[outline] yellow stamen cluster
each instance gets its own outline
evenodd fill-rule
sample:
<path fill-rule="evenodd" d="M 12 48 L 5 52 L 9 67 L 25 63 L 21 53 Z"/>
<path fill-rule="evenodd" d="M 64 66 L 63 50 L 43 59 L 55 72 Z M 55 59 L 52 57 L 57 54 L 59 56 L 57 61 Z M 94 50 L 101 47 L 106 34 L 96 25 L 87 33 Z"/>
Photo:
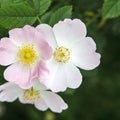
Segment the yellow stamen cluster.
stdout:
<path fill-rule="evenodd" d="M 22 63 L 24 66 L 28 66 L 35 63 L 35 62 L 38 57 L 34 48 L 34 45 L 27 44 L 29 45 L 23 45 L 23 46 L 19 48 L 18 55 L 18 62 Z"/>
<path fill-rule="evenodd" d="M 39 91 L 36 90 L 32 88 L 31 89 L 25 90 L 23 96 L 25 100 L 32 103 L 36 102 L 40 100 L 40 96 Z"/>
<path fill-rule="evenodd" d="M 67 63 L 69 61 L 70 57 L 70 53 L 69 49 L 62 46 L 60 47 L 56 47 L 56 48 L 53 54 L 54 59 L 58 62 Z"/>

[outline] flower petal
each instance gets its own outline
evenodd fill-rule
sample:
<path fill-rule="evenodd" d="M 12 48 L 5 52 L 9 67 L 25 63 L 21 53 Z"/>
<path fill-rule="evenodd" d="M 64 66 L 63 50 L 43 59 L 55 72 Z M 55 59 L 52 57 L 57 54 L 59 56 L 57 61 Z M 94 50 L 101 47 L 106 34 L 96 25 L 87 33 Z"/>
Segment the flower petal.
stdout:
<path fill-rule="evenodd" d="M 36 29 L 40 32 L 42 33 L 45 38 L 45 39 L 53 49 L 54 48 L 57 46 L 57 42 L 56 42 L 54 34 L 52 29 L 49 25 L 45 24 L 41 24 L 37 26 Z"/>
<path fill-rule="evenodd" d="M 7 101 L 8 102 L 12 102 L 17 99 L 18 95 L 22 93 L 21 92 L 22 90 L 16 85 L 12 83 L 8 82 L 0 86 L 0 92 L 1 90 L 0 95 L 0 101 L 2 102 Z"/>
<path fill-rule="evenodd" d="M 37 90 L 47 90 L 46 86 L 44 86 L 44 85 L 40 83 L 38 78 L 37 78 L 34 80 L 33 87 L 34 88 Z"/>
<path fill-rule="evenodd" d="M 27 42 L 27 43 L 31 41 L 34 41 L 35 33 L 36 29 L 35 31 L 35 28 L 28 25 L 27 25 L 22 28 L 16 28 L 9 31 L 9 35 L 10 37 L 16 45 L 21 45 L 23 43 Z"/>
<path fill-rule="evenodd" d="M 45 62 L 44 61 L 40 61 L 40 63 L 38 64 L 33 72 L 32 77 L 33 75 L 35 79 L 36 76 L 36 78 L 43 79 L 47 78 L 49 74 L 49 71 L 47 67 Z"/>
<path fill-rule="evenodd" d="M 26 25 L 22 28 L 24 39 L 24 41 L 27 41 L 27 43 L 30 41 L 34 42 L 35 40 L 36 34 L 35 36 L 36 32 L 36 29 L 32 26 Z"/>
<path fill-rule="evenodd" d="M 12 43 L 11 39 L 7 38 L 3 38 L 2 40 L 1 38 L 0 45 L 0 64 L 6 66 L 10 64 L 15 62 L 16 61 L 17 47 Z"/>
<path fill-rule="evenodd" d="M 42 83 L 48 88 L 54 92 L 65 91 L 67 86 L 66 77 L 65 78 L 64 73 L 62 67 L 63 69 L 63 65 L 58 63 L 53 60 L 50 60 L 48 65 L 49 73 L 48 78 L 42 79 L 44 80 L 40 79 L 41 83 Z"/>
<path fill-rule="evenodd" d="M 48 107 L 45 102 L 41 97 L 40 100 L 41 101 L 35 102 L 35 107 L 39 110 L 40 110 L 44 111 L 48 109 Z"/>
<path fill-rule="evenodd" d="M 94 69 L 96 67 L 100 64 L 100 56 L 101 58 L 100 54 L 95 52 L 96 48 L 95 42 L 94 42 L 92 38 L 88 37 L 86 37 L 86 38 L 80 41 L 74 42 L 74 43 L 71 49 L 71 59 L 70 61 L 77 66 L 83 69 L 88 70 Z"/>
<path fill-rule="evenodd" d="M 52 60 L 51 62 L 50 60 L 49 66 L 50 67 L 48 67 L 50 71 L 49 76 L 48 78 L 42 81 L 40 81 L 44 84 L 50 89 L 54 92 L 56 92 L 65 91 L 67 87 L 72 88 L 78 88 L 80 86 L 82 79 L 82 77 L 79 71 L 79 69 L 78 69 L 73 65 L 69 63 L 65 64 L 61 63 L 56 63 L 56 62 Z M 51 68 L 53 69 L 50 69 Z"/>
<path fill-rule="evenodd" d="M 67 66 L 66 64 L 65 71 L 64 69 L 67 81 L 67 84 L 69 88 L 73 88 L 74 89 L 79 87 L 82 81 L 82 76 L 78 68 L 72 64 L 70 62 Z"/>
<path fill-rule="evenodd" d="M 34 36 L 29 36 L 31 37 L 31 41 L 36 44 L 34 45 L 37 46 L 37 49 L 39 55 L 40 53 L 40 57 L 46 60 L 50 58 L 52 54 L 52 49 L 49 45 L 45 40 L 45 38 L 42 34 L 42 33 L 38 31 L 38 30 L 34 28 Z M 28 30 L 27 32 L 29 32 Z"/>
<path fill-rule="evenodd" d="M 25 41 L 24 33 L 22 29 L 20 28 L 17 28 L 10 30 L 9 33 L 10 38 L 13 40 L 14 44 L 16 44 L 16 46 L 18 46 L 22 44 L 23 42 L 24 41 Z"/>
<path fill-rule="evenodd" d="M 21 65 L 16 63 L 12 65 L 7 68 L 4 72 L 4 76 L 6 80 L 14 83 L 18 85 L 22 88 L 25 89 L 23 88 L 27 88 L 31 87 L 32 83 L 30 80 L 30 72 L 29 68 L 25 67 L 24 67 Z"/>
<path fill-rule="evenodd" d="M 40 57 L 44 60 L 46 60 L 50 59 L 50 58 L 52 54 L 52 49 L 46 41 L 41 41 L 39 45 L 41 53 Z"/>
<path fill-rule="evenodd" d="M 63 111 L 61 110 L 64 110 L 68 108 L 68 106 L 63 100 L 61 97 L 54 93 L 49 91 L 45 91 L 41 93 L 41 97 L 42 97 L 49 108 L 54 112 L 58 112 L 59 113 Z"/>
<path fill-rule="evenodd" d="M 43 43 L 41 47 L 42 52 L 41 57 L 45 60 L 47 60 L 51 58 L 52 54 L 52 50 L 50 46 L 46 43 Z"/>
<path fill-rule="evenodd" d="M 73 42 L 79 38 L 81 37 L 85 37 L 86 35 L 86 27 L 85 25 L 81 20 L 77 19 L 72 20 L 70 19 L 65 19 L 64 21 L 60 21 L 60 22 L 54 25 L 53 29 L 56 39 L 57 42 L 59 46 L 65 46 L 68 47 L 66 46 L 73 43 L 71 42 Z"/>

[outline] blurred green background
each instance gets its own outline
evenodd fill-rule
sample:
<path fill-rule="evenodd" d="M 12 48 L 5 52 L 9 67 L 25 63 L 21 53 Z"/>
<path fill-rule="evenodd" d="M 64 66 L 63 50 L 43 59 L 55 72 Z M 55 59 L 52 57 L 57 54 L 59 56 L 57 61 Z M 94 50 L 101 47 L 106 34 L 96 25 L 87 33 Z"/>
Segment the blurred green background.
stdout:
<path fill-rule="evenodd" d="M 52 0 L 52 3 L 48 11 L 56 10 L 54 9 L 67 5 L 72 5 L 73 9 L 72 19 L 73 18 L 78 18 L 80 19 L 86 24 L 88 32 L 87 36 L 91 36 L 95 41 L 97 45 L 97 51 L 102 54 L 101 55 L 101 63 L 99 67 L 94 70 L 90 71 L 79 70 L 82 72 L 83 76 L 83 81 L 81 85 L 77 90 L 73 90 L 69 89 L 65 92 L 60 94 L 67 103 L 68 103 L 69 107 L 68 109 L 59 114 L 54 113 L 49 110 L 45 112 L 38 111 L 33 105 L 25 105 L 18 102 L 20 101 L 16 101 L 12 103 L 0 103 L 0 120 L 120 120 L 120 17 L 118 17 L 111 19 L 106 19 L 102 17 L 102 14 L 103 0 Z M 0 75 L 0 79 L 1 77 L 0 83 L 4 82 L 2 73 L 5 68 L 1 67 L 0 68 L 1 73 Z M 2 30 L 1 37 L 8 35 L 6 34 L 8 30 L 4 29 L 6 30 Z"/>

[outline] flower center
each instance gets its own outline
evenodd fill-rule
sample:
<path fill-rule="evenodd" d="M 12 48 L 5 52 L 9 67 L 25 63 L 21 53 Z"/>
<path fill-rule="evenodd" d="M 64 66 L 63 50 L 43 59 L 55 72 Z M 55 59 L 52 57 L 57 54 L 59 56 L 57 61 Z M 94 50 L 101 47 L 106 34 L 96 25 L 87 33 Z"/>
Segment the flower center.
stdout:
<path fill-rule="evenodd" d="M 36 90 L 32 88 L 29 89 L 24 91 L 24 92 L 23 96 L 25 100 L 32 103 L 36 102 L 40 100 L 40 96 L 39 91 Z"/>
<path fill-rule="evenodd" d="M 20 48 L 18 52 L 18 54 L 19 62 L 23 63 L 23 65 L 27 66 L 32 64 L 35 63 L 35 62 L 38 57 L 35 50 L 33 45 L 27 44 L 29 45 L 24 45 L 21 47 Z"/>
<path fill-rule="evenodd" d="M 67 63 L 69 61 L 70 57 L 70 53 L 69 49 L 62 46 L 60 47 L 56 47 L 56 48 L 53 54 L 54 59 L 58 62 Z"/>

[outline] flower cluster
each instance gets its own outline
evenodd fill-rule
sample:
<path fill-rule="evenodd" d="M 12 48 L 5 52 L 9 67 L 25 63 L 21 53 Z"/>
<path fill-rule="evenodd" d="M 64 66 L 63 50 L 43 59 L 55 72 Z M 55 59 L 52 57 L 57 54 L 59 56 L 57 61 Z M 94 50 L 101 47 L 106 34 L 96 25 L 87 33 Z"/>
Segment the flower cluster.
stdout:
<path fill-rule="evenodd" d="M 4 72 L 4 77 L 8 82 L 0 86 L 0 101 L 5 102 L 3 101 L 12 102 L 18 98 L 21 103 L 27 103 L 34 104 L 36 108 L 43 111 L 49 108 L 54 112 L 60 112 L 68 107 L 67 105 L 59 95 L 57 95 L 58 92 L 62 92 L 69 88 L 75 89 L 79 87 L 82 81 L 82 76 L 80 72 L 79 68 L 87 70 L 91 70 L 95 68 L 99 65 L 100 61 L 100 54 L 96 52 L 96 45 L 94 41 L 91 37 L 86 37 L 86 26 L 81 20 L 77 19 L 72 20 L 70 19 L 66 19 L 59 22 L 52 27 L 46 24 L 41 24 L 36 27 L 34 27 L 27 25 L 22 28 L 16 28 L 9 31 L 9 38 L 2 38 L 0 42 L 0 65 L 4 66 L 8 66 Z"/>

